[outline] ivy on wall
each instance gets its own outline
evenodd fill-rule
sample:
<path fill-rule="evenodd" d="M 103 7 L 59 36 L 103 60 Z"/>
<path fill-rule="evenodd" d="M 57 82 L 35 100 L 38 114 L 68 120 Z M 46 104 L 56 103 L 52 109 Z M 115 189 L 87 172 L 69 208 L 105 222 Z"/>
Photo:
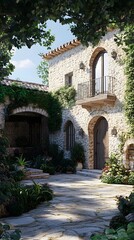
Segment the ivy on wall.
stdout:
<path fill-rule="evenodd" d="M 5 98 L 8 96 L 10 102 L 7 109 L 7 114 L 9 115 L 12 111 L 12 110 L 17 108 L 20 107 L 27 106 L 32 103 L 33 107 L 37 107 L 46 110 L 49 116 L 48 121 L 48 126 L 50 131 L 53 132 L 59 130 L 60 130 L 62 119 L 62 108 L 64 107 L 68 107 L 72 106 L 75 102 L 75 98 L 76 92 L 74 88 L 72 87 L 63 87 L 54 93 L 53 93 L 42 91 L 27 89 L 18 85 L 15 83 L 13 83 L 12 86 L 7 86 L 0 84 L 0 102 L 3 103 L 5 102 Z"/>
<path fill-rule="evenodd" d="M 130 125 L 130 132 L 133 137 L 134 135 L 134 27 L 133 25 L 129 25 L 126 29 L 124 36 L 124 42 L 126 47 L 124 49 L 126 53 L 126 71 L 127 79 L 125 95 L 125 113 L 128 120 L 128 124 Z"/>
<path fill-rule="evenodd" d="M 20 87 L 14 84 L 11 86 L 5 86 L 1 84 L 0 85 L 0 102 L 3 103 L 5 102 L 5 98 L 8 97 L 9 97 L 10 102 L 7 109 L 7 113 L 9 114 L 11 113 L 13 109 L 20 107 L 27 106 L 32 103 L 33 107 L 37 107 L 46 110 L 49 116 L 48 121 L 48 126 L 50 131 L 53 132 L 59 130 L 61 125 L 62 119 L 62 108 L 60 103 L 58 99 L 51 93 L 42 91 L 27 89 L 23 87 Z"/>
<path fill-rule="evenodd" d="M 63 108 L 67 108 L 72 107 L 75 103 L 76 89 L 75 91 L 74 87 L 70 86 L 71 87 L 65 86 L 63 87 L 62 87 L 55 92 L 55 96 L 57 97 L 61 104 Z"/>
<path fill-rule="evenodd" d="M 126 26 L 123 33 L 119 36 L 117 37 L 116 35 L 115 41 L 116 41 L 118 45 L 122 45 L 124 52 L 125 50 L 126 55 L 125 64 L 126 64 L 125 73 L 127 77 L 126 87 L 125 94 L 125 105 L 124 103 L 125 110 L 125 114 L 127 118 L 127 121 L 130 127 L 130 132 L 128 133 L 132 136 L 134 136 L 134 25 L 128 24 L 130 25 L 126 25 Z"/>

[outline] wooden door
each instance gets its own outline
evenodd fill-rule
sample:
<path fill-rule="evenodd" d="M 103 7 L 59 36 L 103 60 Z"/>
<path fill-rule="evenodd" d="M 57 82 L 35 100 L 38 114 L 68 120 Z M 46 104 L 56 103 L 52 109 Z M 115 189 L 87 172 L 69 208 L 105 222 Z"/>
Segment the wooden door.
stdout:
<path fill-rule="evenodd" d="M 94 129 L 94 168 L 97 169 L 103 169 L 106 161 L 108 158 L 108 123 L 105 118 L 101 117 L 97 122 Z"/>

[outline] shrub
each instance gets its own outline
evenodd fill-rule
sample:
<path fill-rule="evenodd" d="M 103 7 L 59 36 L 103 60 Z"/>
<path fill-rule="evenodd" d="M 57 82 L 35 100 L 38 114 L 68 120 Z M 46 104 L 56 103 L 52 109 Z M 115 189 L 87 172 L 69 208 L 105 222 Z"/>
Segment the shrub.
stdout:
<path fill-rule="evenodd" d="M 47 201 L 51 200 L 53 196 L 53 192 L 52 191 L 49 187 L 48 185 L 42 185 L 44 186 L 35 183 L 31 186 L 25 186 L 21 185 L 18 183 L 2 183 L 0 186 L 0 201 L 1 199 L 0 205 L 2 208 L 4 207 L 6 215 L 16 216 L 20 215 L 24 212 L 26 212 L 36 207 L 39 203 L 43 201 Z M 4 217 L 2 216 L 4 215 L 0 216 L 0 217 Z"/>
<path fill-rule="evenodd" d="M 102 182 L 108 183 L 121 184 L 128 184 L 128 180 L 130 183 L 129 183 L 130 185 L 133 181 L 131 176 L 130 181 L 129 180 L 130 173 L 128 169 L 126 169 L 124 165 L 120 162 L 119 158 L 116 154 L 112 154 L 108 161 L 107 161 L 105 166 L 103 170 L 102 169 L 102 174 L 101 178 Z"/>
<path fill-rule="evenodd" d="M 121 215 L 114 216 L 110 221 L 109 227 L 116 230 L 117 229 L 121 227 L 127 228 L 125 227 L 127 227 L 127 223 L 126 219 L 123 215 L 119 214 Z"/>
<path fill-rule="evenodd" d="M 19 181 L 23 180 L 25 178 L 25 174 L 24 171 L 20 170 L 16 171 L 11 172 L 11 175 L 12 177 L 16 182 Z"/>
<path fill-rule="evenodd" d="M 62 173 L 73 172 L 71 173 L 76 173 L 76 166 L 74 162 L 75 161 L 73 161 L 70 159 L 64 159 L 62 162 Z"/>
<path fill-rule="evenodd" d="M 51 159 L 51 163 L 52 163 L 54 167 L 56 172 L 61 172 L 62 168 L 62 163 L 64 158 L 64 154 L 63 150 L 60 150 L 57 144 L 50 144 L 49 147 L 49 152 L 48 150 L 49 157 L 53 158 Z"/>
<path fill-rule="evenodd" d="M 116 229 L 118 230 L 110 229 L 106 229 L 104 233 L 102 235 L 101 233 L 93 235 L 92 237 L 91 235 L 91 240 L 110 240 L 108 239 L 115 240 L 113 239 L 120 240 L 133 240 L 134 238 L 134 223 L 130 223 L 127 225 L 127 229 L 124 229 L 123 227 Z"/>
<path fill-rule="evenodd" d="M 18 229 L 12 230 L 10 225 L 6 224 L 4 224 L 0 223 L 0 239 L 3 240 L 20 240 L 21 238 L 21 231 Z"/>
<path fill-rule="evenodd" d="M 1 161 L 4 161 L 4 159 L 7 154 L 8 140 L 4 135 L 2 136 L 0 136 L 0 157 Z"/>
<path fill-rule="evenodd" d="M 0 181 L 6 181 L 7 180 L 11 177 L 8 165 L 4 164 L 5 163 L 0 163 Z"/>
<path fill-rule="evenodd" d="M 32 166 L 30 166 L 38 169 L 42 168 L 41 167 L 41 165 L 46 163 L 46 157 L 42 156 L 43 155 L 38 155 L 38 156 L 34 158 L 32 162 Z"/>
<path fill-rule="evenodd" d="M 118 203 L 117 201 L 119 211 L 124 215 L 122 216 L 125 216 L 129 214 L 130 213 L 134 213 L 134 192 L 130 192 L 132 193 L 128 196 L 130 197 L 125 197 L 121 196 L 117 197 L 118 201 Z"/>
<path fill-rule="evenodd" d="M 105 183 L 111 184 L 114 183 L 114 176 L 109 174 L 103 174 L 101 177 L 102 182 Z"/>
<path fill-rule="evenodd" d="M 134 185 L 134 172 L 130 172 L 130 174 L 128 178 L 128 184 L 133 185 Z"/>
<path fill-rule="evenodd" d="M 76 142 L 73 147 L 71 151 L 71 158 L 73 162 L 77 165 L 78 162 L 82 162 L 80 163 L 84 164 L 85 160 L 84 148 L 82 144 L 80 143 L 78 143 Z"/>
<path fill-rule="evenodd" d="M 55 167 L 50 165 L 51 164 L 45 163 L 47 164 L 43 164 L 42 163 L 41 168 L 43 171 L 43 172 L 48 173 L 51 175 L 54 175 L 55 173 Z"/>

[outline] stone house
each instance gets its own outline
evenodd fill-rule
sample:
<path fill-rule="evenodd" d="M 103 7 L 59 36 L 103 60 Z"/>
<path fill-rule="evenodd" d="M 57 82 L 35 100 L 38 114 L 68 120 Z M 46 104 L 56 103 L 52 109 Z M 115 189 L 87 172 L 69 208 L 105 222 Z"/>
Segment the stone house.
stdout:
<path fill-rule="evenodd" d="M 119 31 L 113 31 L 106 34 L 96 47 L 91 44 L 87 47 L 83 46 L 78 40 L 74 40 L 44 55 L 44 57 L 49 63 L 49 89 L 43 85 L 24 82 L 18 82 L 8 79 L 4 80 L 2 84 L 9 86 L 13 84 L 18 84 L 23 87 L 29 89 L 33 89 L 44 92 L 55 91 L 65 86 L 73 86 L 77 93 L 75 105 L 70 108 L 62 109 L 62 122 L 61 129 L 51 134 L 48 129 L 48 122 L 49 114 L 47 109 L 43 109 L 31 104 L 27 106 L 17 107 L 6 118 L 6 110 L 10 100 L 8 99 L 0 104 L 0 134 L 4 131 L 9 139 L 11 152 L 18 147 L 21 152 L 20 143 L 20 139 L 22 145 L 22 139 L 26 150 L 30 155 L 39 148 L 43 149 L 48 139 L 51 143 L 55 143 L 59 145 L 60 149 L 64 150 L 65 158 L 69 158 L 71 149 L 76 141 L 81 143 L 84 148 L 86 160 L 85 167 L 91 169 L 103 169 L 105 161 L 109 158 L 110 154 L 118 152 L 120 142 L 119 137 L 123 132 L 127 132 L 128 128 L 123 109 L 124 98 L 126 81 L 126 77 L 124 73 L 124 61 L 125 54 L 122 48 L 117 46 L 114 37 Z M 130 139 L 125 142 L 123 160 L 127 167 L 134 168 L 134 139 Z"/>
<path fill-rule="evenodd" d="M 123 132 L 127 132 L 128 128 L 123 109 L 124 95 L 125 91 L 126 77 L 124 73 L 124 65 L 123 61 L 125 54 L 122 48 L 118 46 L 114 40 L 115 34 L 119 34 L 117 30 L 108 32 L 95 47 L 91 44 L 87 47 L 83 46 L 78 40 L 74 40 L 44 55 L 44 57 L 49 63 L 49 91 L 54 91 L 64 86 L 73 86 L 76 90 L 77 94 L 75 106 L 71 108 L 62 110 L 62 123 L 61 130 L 55 133 L 50 135 L 50 141 L 53 143 L 57 143 L 62 150 L 63 148 L 66 157 L 70 157 L 70 151 L 75 141 L 82 143 L 85 151 L 86 160 L 85 167 L 91 169 L 102 169 L 106 161 L 112 152 L 113 153 L 118 152 L 119 141 L 119 137 Z M 134 139 L 130 139 L 128 143 L 125 144 L 124 163 L 132 168 L 134 167 Z"/>

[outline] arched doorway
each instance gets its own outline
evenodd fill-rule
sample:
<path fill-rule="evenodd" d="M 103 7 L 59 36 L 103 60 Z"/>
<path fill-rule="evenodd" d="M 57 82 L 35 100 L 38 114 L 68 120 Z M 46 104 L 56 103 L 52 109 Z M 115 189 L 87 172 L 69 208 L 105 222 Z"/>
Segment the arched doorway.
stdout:
<path fill-rule="evenodd" d="M 103 117 L 102 117 L 98 119 L 94 127 L 94 168 L 97 169 L 103 169 L 106 161 L 108 158 L 108 124 L 107 120 Z"/>
<path fill-rule="evenodd" d="M 42 154 L 47 147 L 48 145 L 49 134 L 48 125 L 48 116 L 44 110 L 44 112 L 39 109 L 32 109 L 26 108 L 22 108 L 14 110 L 14 112 L 10 115 L 8 117 L 5 122 L 5 128 L 4 130 L 9 142 L 9 154 L 14 155 L 15 150 L 21 154 L 23 154 L 26 159 L 30 160 L 35 156 Z"/>

